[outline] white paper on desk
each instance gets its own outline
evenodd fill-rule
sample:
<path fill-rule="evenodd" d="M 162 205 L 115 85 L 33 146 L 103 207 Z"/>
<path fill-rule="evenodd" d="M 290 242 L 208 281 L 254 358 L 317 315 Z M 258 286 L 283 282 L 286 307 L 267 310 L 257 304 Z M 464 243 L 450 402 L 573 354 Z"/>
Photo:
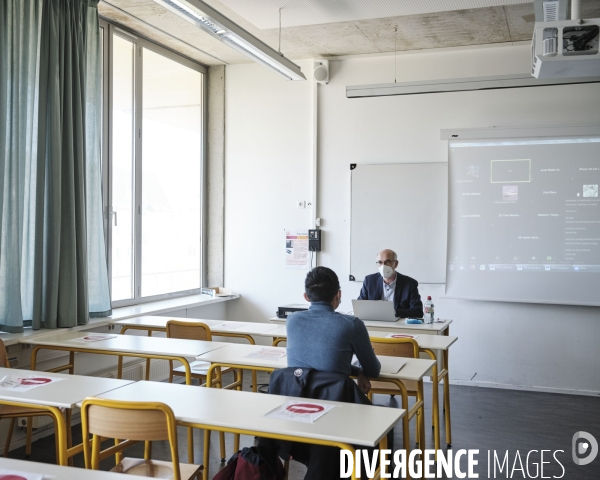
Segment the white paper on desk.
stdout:
<path fill-rule="evenodd" d="M 247 323 L 246 326 L 247 330 L 253 332 L 259 333 L 268 332 L 281 328 L 281 326 L 277 325 L 270 324 L 264 323 L 255 323 L 248 325 Z"/>
<path fill-rule="evenodd" d="M 221 323 L 214 325 L 213 325 L 209 328 L 213 329 L 228 330 L 232 330 L 240 328 L 246 325 L 245 324 L 244 322 L 240 322 L 228 321 L 226 322 Z"/>
<path fill-rule="evenodd" d="M 41 375 L 34 375 L 27 377 L 20 377 L 8 375 L 0 379 L 0 388 L 23 392 L 64 380 L 64 378 L 48 377 Z"/>
<path fill-rule="evenodd" d="M 336 406 L 332 405 L 322 404 L 307 400 L 306 402 L 290 401 L 266 414 L 264 417 L 295 421 L 305 423 L 312 423 Z"/>
<path fill-rule="evenodd" d="M 44 474 L 32 473 L 18 471 L 2 469 L 0 467 L 0 480 L 44 480 Z"/>
<path fill-rule="evenodd" d="M 77 343 L 91 343 L 106 340 L 107 340 L 118 337 L 115 335 L 91 334 L 90 334 L 88 335 L 70 340 L 70 342 Z"/>
<path fill-rule="evenodd" d="M 274 360 L 272 361 L 278 360 L 282 358 L 286 355 L 286 351 L 282 349 L 272 349 L 264 348 L 258 351 L 253 352 L 243 357 L 244 358 L 250 358 L 266 360 Z"/>
<path fill-rule="evenodd" d="M 389 357 L 378 357 L 380 362 L 381 366 L 380 374 L 395 374 L 399 372 L 406 363 L 408 361 L 404 358 L 400 357 Z"/>
<path fill-rule="evenodd" d="M 419 335 L 404 334 L 396 333 L 390 333 L 384 338 L 408 338 L 413 339 L 418 338 Z"/>

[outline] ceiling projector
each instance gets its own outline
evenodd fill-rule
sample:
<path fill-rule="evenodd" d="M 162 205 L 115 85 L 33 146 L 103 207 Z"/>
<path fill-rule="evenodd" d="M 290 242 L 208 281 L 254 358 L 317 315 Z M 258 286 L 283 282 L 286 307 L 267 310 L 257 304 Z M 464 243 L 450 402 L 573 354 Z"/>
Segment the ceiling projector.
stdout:
<path fill-rule="evenodd" d="M 586 19 L 579 19 L 579 0 L 571 0 L 571 19 L 567 21 L 567 0 L 535 0 L 535 10 L 536 20 L 532 44 L 532 75 L 537 78 L 578 78 L 592 76 L 600 76 L 600 57 L 599 50 L 600 18 Z"/>

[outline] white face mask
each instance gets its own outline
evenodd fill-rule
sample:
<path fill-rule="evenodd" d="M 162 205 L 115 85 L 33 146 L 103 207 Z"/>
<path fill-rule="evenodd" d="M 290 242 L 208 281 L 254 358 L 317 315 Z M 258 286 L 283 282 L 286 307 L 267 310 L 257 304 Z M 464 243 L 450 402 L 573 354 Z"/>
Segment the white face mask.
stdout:
<path fill-rule="evenodd" d="M 378 269 L 379 273 L 381 274 L 383 278 L 389 278 L 394 274 L 394 270 L 392 267 L 385 265 L 380 265 Z"/>

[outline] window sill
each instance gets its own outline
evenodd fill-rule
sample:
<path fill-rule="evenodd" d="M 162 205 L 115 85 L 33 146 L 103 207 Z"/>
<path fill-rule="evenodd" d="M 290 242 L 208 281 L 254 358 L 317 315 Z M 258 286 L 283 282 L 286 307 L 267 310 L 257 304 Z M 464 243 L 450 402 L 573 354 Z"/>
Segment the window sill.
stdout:
<path fill-rule="evenodd" d="M 111 324 L 116 321 L 146 315 L 157 315 L 179 310 L 228 301 L 238 299 L 241 295 L 235 295 L 228 297 L 212 297 L 205 295 L 198 294 L 151 302 L 142 304 L 123 307 L 114 308 L 111 316 L 98 318 L 91 318 L 88 324 L 74 327 L 67 329 L 74 331 L 82 330 L 83 331 Z M 3 340 L 6 346 L 18 344 L 21 339 L 51 333 L 55 333 L 56 329 L 45 329 L 35 330 L 26 327 L 23 333 L 11 334 L 0 332 L 0 339 Z"/>

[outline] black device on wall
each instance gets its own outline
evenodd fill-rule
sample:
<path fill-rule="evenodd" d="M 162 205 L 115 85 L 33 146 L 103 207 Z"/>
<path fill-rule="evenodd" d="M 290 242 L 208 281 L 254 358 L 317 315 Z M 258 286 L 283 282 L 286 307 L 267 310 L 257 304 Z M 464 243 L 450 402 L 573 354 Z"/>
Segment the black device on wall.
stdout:
<path fill-rule="evenodd" d="M 321 251 L 321 231 L 317 229 L 309 229 L 308 233 L 309 235 L 309 246 L 308 244 L 309 251 L 313 251 L 316 252 Z"/>

